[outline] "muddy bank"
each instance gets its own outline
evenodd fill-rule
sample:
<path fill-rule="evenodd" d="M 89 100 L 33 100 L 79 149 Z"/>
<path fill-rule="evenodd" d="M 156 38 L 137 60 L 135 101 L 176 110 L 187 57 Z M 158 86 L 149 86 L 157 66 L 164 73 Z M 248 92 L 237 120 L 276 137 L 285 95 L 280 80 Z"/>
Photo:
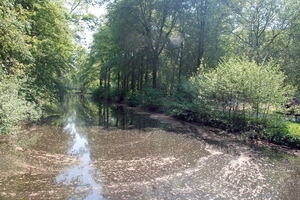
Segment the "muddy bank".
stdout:
<path fill-rule="evenodd" d="M 223 147 L 231 150 L 229 151 L 234 151 L 238 152 L 242 150 L 239 147 L 240 144 L 244 144 L 251 147 L 256 148 L 269 148 L 295 156 L 300 157 L 300 149 L 296 149 L 288 146 L 280 145 L 275 144 L 264 140 L 256 139 L 252 139 L 248 137 L 243 135 L 230 133 L 220 129 L 204 126 L 194 123 L 192 123 L 174 118 L 160 113 L 156 113 L 144 111 L 137 108 L 128 106 L 125 104 L 118 104 L 118 105 L 131 112 L 138 114 L 148 115 L 152 119 L 158 120 L 162 123 L 168 124 L 168 128 L 172 131 L 177 132 L 184 132 L 188 134 L 192 137 L 196 138 L 199 140 L 203 140 L 213 144 L 214 143 L 222 144 Z"/>

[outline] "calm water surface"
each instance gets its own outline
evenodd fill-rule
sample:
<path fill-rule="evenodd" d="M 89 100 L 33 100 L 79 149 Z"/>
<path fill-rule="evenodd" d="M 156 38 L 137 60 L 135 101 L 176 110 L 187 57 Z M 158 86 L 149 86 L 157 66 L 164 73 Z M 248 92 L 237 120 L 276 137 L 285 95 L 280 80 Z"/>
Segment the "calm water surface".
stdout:
<path fill-rule="evenodd" d="M 27 167 L 20 174 L 16 173 L 1 180 L 0 199 L 282 199 L 295 200 L 300 199 L 300 159 L 268 148 L 255 148 L 236 141 L 225 140 L 204 140 L 194 135 L 194 129 L 182 123 L 170 125 L 151 118 L 145 113 L 137 115 L 130 112 L 125 112 L 122 107 L 114 106 L 97 105 L 92 103 L 86 98 L 72 97 L 60 106 L 63 112 L 60 118 L 51 119 L 50 125 L 45 125 L 34 128 L 29 127 L 31 133 L 38 136 L 36 140 L 23 147 L 24 151 L 22 153 Z M 198 135 L 202 134 L 199 128 Z"/>

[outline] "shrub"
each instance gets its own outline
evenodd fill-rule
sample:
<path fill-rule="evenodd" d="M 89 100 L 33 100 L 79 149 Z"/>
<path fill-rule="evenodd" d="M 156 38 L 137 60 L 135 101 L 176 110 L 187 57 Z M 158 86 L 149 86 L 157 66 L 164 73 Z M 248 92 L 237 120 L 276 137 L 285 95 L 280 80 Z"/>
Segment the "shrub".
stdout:
<path fill-rule="evenodd" d="M 149 86 L 147 86 L 141 91 L 140 95 L 140 99 L 141 107 L 148 110 L 158 112 L 163 112 L 164 108 L 163 106 L 164 98 L 164 93 L 160 90 L 156 88 L 153 88 Z"/>
<path fill-rule="evenodd" d="M 166 113 L 171 116 L 181 119 L 189 121 L 200 122 L 205 122 L 209 120 L 210 116 L 210 115 L 204 102 L 199 101 L 198 97 L 197 96 L 197 91 L 193 85 L 189 82 L 185 80 L 182 80 L 181 83 L 177 84 L 176 89 L 170 98 L 170 102 L 165 102 Z"/>
<path fill-rule="evenodd" d="M 255 115 L 267 113 L 271 106 L 283 105 L 286 100 L 286 96 L 291 95 L 295 92 L 295 88 L 284 84 L 285 76 L 283 72 L 276 66 L 274 66 L 272 62 L 263 64 L 259 66 L 252 62 L 246 60 L 232 59 L 227 62 L 221 63 L 215 70 L 200 76 L 196 76 L 194 80 L 199 85 L 199 93 L 206 97 L 210 97 L 210 100 L 217 104 L 225 104 L 229 107 L 233 100 L 236 99 L 240 105 L 244 105 L 249 107 L 249 115 Z M 265 115 L 261 116 L 265 118 Z"/>
<path fill-rule="evenodd" d="M 299 124 L 287 121 L 278 115 L 277 117 L 273 117 L 272 119 L 268 120 L 267 126 L 264 128 L 263 133 L 263 137 L 268 140 L 275 143 L 280 144 L 288 145 L 291 146 L 295 146 L 299 147 L 300 145 L 300 133 L 299 135 L 300 126 Z"/>
<path fill-rule="evenodd" d="M 103 87 L 99 87 L 92 91 L 92 98 L 96 101 L 100 99 L 111 100 L 118 102 L 123 101 L 125 97 L 126 91 L 124 89 L 112 88 L 109 90 L 108 90 Z"/>
<path fill-rule="evenodd" d="M 132 91 L 128 93 L 126 98 L 125 99 L 125 103 L 130 106 L 135 107 L 139 106 L 141 104 L 140 99 L 139 93 L 137 92 L 132 92 Z"/>
<path fill-rule="evenodd" d="M 105 95 L 105 89 L 103 87 L 99 87 L 95 89 L 92 91 L 92 99 L 94 99 L 96 101 L 100 99 L 104 99 Z"/>
<path fill-rule="evenodd" d="M 286 140 L 291 144 L 298 147 L 300 146 L 300 124 L 298 123 L 288 121 L 287 123 L 288 135 L 286 136 Z"/>
<path fill-rule="evenodd" d="M 112 101 L 120 102 L 124 100 L 126 95 L 126 91 L 125 89 L 111 88 L 108 94 L 107 99 L 114 100 Z"/>
<path fill-rule="evenodd" d="M 41 112 L 36 103 L 27 101 L 25 98 L 25 94 L 21 92 L 22 86 L 21 84 L 25 82 L 24 80 L 21 80 L 11 75 L 10 76 L 6 75 L 1 71 L 0 72 L 1 76 L 0 81 L 0 134 L 10 134 L 14 133 L 17 129 L 17 122 L 24 120 L 37 120 L 41 116 Z"/>
<path fill-rule="evenodd" d="M 267 122 L 269 118 L 269 113 L 271 109 L 275 109 L 285 104 L 287 95 L 291 95 L 295 92 L 295 88 L 284 84 L 285 76 L 281 70 L 271 62 L 262 64 L 258 66 L 254 61 L 249 61 L 246 59 L 230 59 L 229 61 L 221 63 L 216 69 L 207 73 L 200 73 L 190 79 L 197 91 L 197 95 L 200 101 L 205 102 L 212 112 L 212 118 L 219 118 L 220 112 L 221 111 L 226 115 L 230 123 L 238 121 L 238 124 L 244 120 L 250 121 L 259 124 L 264 121 Z"/>

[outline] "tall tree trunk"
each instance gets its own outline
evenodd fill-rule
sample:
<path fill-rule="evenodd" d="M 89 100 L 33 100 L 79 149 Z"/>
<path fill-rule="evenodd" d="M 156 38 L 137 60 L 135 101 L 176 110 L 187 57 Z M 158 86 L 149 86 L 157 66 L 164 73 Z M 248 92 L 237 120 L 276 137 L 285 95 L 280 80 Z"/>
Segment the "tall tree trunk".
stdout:
<path fill-rule="evenodd" d="M 141 91 L 143 88 L 143 68 L 141 68 L 140 75 L 139 80 L 140 78 L 139 85 L 139 90 Z"/>
<path fill-rule="evenodd" d="M 178 81 L 180 84 L 182 74 L 183 66 L 183 41 L 180 46 L 179 53 L 179 68 L 178 77 Z"/>
<path fill-rule="evenodd" d="M 152 86 L 153 88 L 157 88 L 157 77 L 158 63 L 159 65 L 158 59 L 158 55 L 155 55 L 154 57 L 153 64 L 152 79 Z"/>
<path fill-rule="evenodd" d="M 118 76 L 117 81 L 117 88 L 120 89 L 120 83 L 121 77 L 120 76 L 120 72 L 118 72 L 117 78 Z"/>
<path fill-rule="evenodd" d="M 198 28 L 199 34 L 198 41 L 197 64 L 196 68 L 200 67 L 201 63 L 201 59 L 203 58 L 204 52 L 204 48 L 205 42 L 204 44 L 205 34 L 205 26 L 206 8 L 206 0 L 201 0 L 200 4 L 200 8 L 198 12 Z"/>
<path fill-rule="evenodd" d="M 135 89 L 135 80 L 134 67 L 134 63 L 132 68 L 131 75 L 131 90 L 134 91 Z"/>
<path fill-rule="evenodd" d="M 109 92 L 110 88 L 110 72 L 111 68 L 109 66 L 107 76 L 108 76 L 107 81 L 108 79 L 107 84 L 107 88 Z"/>
<path fill-rule="evenodd" d="M 148 84 L 148 78 L 149 80 L 148 75 L 148 65 L 146 68 L 145 79 L 145 83 Z"/>

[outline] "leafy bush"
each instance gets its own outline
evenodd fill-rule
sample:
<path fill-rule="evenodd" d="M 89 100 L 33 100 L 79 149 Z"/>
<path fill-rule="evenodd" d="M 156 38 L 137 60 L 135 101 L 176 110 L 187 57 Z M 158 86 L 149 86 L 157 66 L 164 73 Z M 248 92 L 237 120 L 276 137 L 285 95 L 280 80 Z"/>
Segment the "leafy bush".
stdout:
<path fill-rule="evenodd" d="M 25 99 L 25 94 L 21 92 L 22 87 L 21 84 L 25 82 L 13 76 L 9 76 L 0 71 L 1 76 L 0 81 L 0 134 L 10 134 L 14 133 L 17 129 L 17 122 L 24 120 L 37 120 L 41 115 L 40 110 L 34 102 L 30 102 Z"/>
<path fill-rule="evenodd" d="M 138 92 L 132 92 L 132 91 L 128 93 L 126 98 L 125 99 L 125 103 L 130 106 L 135 107 L 139 106 L 141 104 L 140 97 Z"/>
<path fill-rule="evenodd" d="M 175 103 L 171 104 L 166 108 L 170 115 L 180 117 L 192 121 L 199 120 L 199 115 L 207 119 L 201 121 L 209 125 L 233 132 L 243 133 L 253 138 L 263 138 L 276 143 L 285 144 L 300 145 L 300 136 L 296 134 L 291 134 L 291 128 L 287 128 L 287 122 L 279 116 L 273 115 L 286 101 L 296 90 L 294 87 L 284 84 L 285 76 L 272 62 L 263 64 L 259 66 L 245 59 L 230 59 L 229 61 L 222 63 L 214 70 L 207 73 L 200 73 L 191 78 L 188 83 L 182 83 L 174 96 Z"/>
<path fill-rule="evenodd" d="M 99 87 L 92 91 L 92 98 L 96 101 L 100 99 L 111 100 L 118 101 L 116 102 L 122 101 L 124 100 L 126 93 L 126 91 L 124 89 L 112 88 L 109 90 L 108 90 L 103 87 Z"/>
<path fill-rule="evenodd" d="M 124 100 L 126 95 L 126 93 L 125 89 L 112 88 L 109 92 L 107 98 L 108 99 L 118 102 L 120 102 Z"/>
<path fill-rule="evenodd" d="M 105 95 L 105 93 L 106 93 L 104 88 L 103 87 L 99 87 L 95 89 L 92 91 L 92 98 L 96 101 L 100 99 L 104 99 Z"/>
<path fill-rule="evenodd" d="M 222 109 L 227 113 L 229 109 L 233 110 L 234 106 L 240 106 L 240 108 L 248 108 L 246 113 L 249 117 L 253 117 L 266 119 L 269 111 L 282 105 L 286 102 L 286 97 L 293 94 L 295 92 L 295 88 L 284 84 L 285 76 L 281 70 L 271 62 L 262 64 L 258 66 L 254 61 L 249 61 L 246 59 L 230 59 L 229 61 L 221 63 L 215 70 L 208 73 L 197 75 L 191 79 L 198 89 L 198 94 L 219 107 L 218 109 Z"/>
<path fill-rule="evenodd" d="M 295 146 L 299 147 L 300 145 L 300 124 L 298 123 L 287 121 L 287 125 L 288 135 L 285 137 L 287 142 L 292 145 Z"/>
<path fill-rule="evenodd" d="M 279 116 L 273 118 L 269 120 L 267 125 L 263 131 L 263 137 L 268 140 L 275 143 L 279 144 L 283 144 L 293 146 L 300 146 L 300 125 L 296 123 L 291 122 Z"/>
<path fill-rule="evenodd" d="M 226 62 L 221 63 L 216 69 L 207 73 L 200 73 L 189 80 L 193 83 L 193 87 L 197 89 L 197 95 L 200 101 L 205 103 L 211 111 L 213 120 L 217 121 L 220 116 L 220 112 L 222 112 L 228 122 L 227 123 L 232 126 L 240 126 L 238 127 L 233 127 L 233 129 L 240 129 L 245 125 L 257 122 L 258 126 L 263 120 L 266 124 L 269 118 L 269 110 L 277 108 L 284 104 L 287 96 L 293 94 L 295 88 L 284 84 L 285 76 L 281 70 L 271 62 L 262 64 L 258 66 L 254 61 L 250 61 L 246 59 L 231 59 Z"/>
<path fill-rule="evenodd" d="M 209 109 L 208 111 L 207 107 L 204 102 L 200 101 L 198 97 L 197 96 L 197 91 L 193 85 L 189 82 L 185 80 L 182 80 L 180 84 L 177 84 L 176 88 L 177 88 L 173 93 L 170 101 L 165 103 L 166 113 L 171 116 L 188 121 L 200 122 L 204 123 L 210 119 Z"/>
<path fill-rule="evenodd" d="M 164 108 L 163 109 L 164 96 L 165 96 L 163 92 L 160 90 L 155 88 L 149 87 L 151 86 L 147 86 L 141 91 L 140 95 L 140 99 L 141 107 L 148 110 L 153 111 L 159 112 L 163 112 Z"/>
<path fill-rule="evenodd" d="M 135 91 L 132 91 L 128 93 L 126 97 L 125 102 L 127 105 L 135 107 L 139 106 L 143 108 L 144 109 L 157 112 L 163 112 L 164 108 L 164 103 L 163 105 L 164 99 L 164 93 L 158 89 L 146 86 L 143 90 L 139 92 Z"/>

